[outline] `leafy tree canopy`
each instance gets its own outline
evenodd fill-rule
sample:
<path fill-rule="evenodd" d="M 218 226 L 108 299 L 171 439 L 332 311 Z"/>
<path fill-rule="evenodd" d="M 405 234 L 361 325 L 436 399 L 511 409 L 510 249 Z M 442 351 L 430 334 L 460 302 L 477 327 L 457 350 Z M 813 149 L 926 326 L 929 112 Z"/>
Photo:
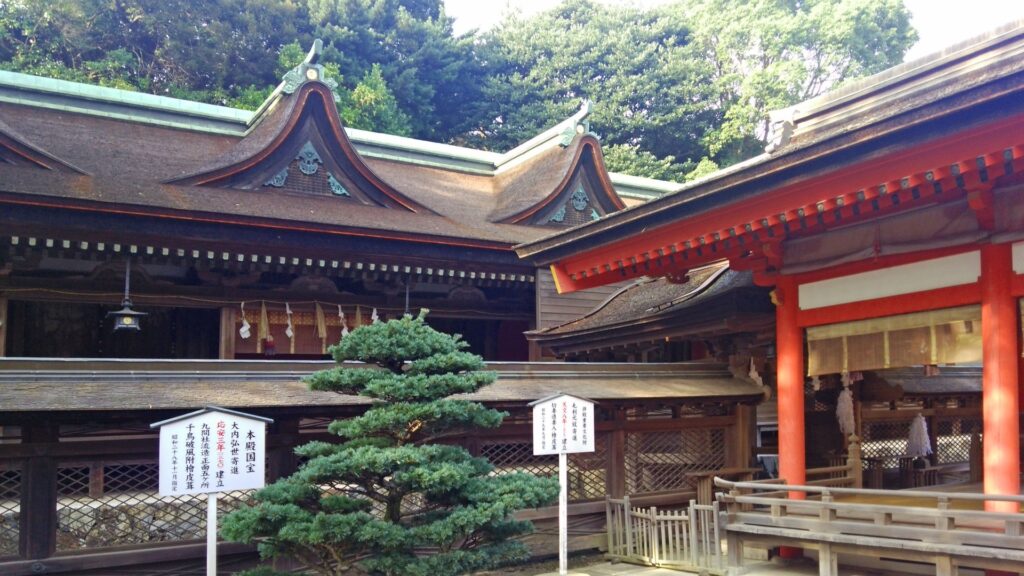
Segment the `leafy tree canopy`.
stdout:
<path fill-rule="evenodd" d="M 291 66 L 299 62 L 315 36 L 325 39 L 325 63 L 340 83 L 341 115 L 355 127 L 445 141 L 471 126 L 462 105 L 479 100 L 471 38 L 456 38 L 439 0 L 223 0 L 215 3 L 186 0 L 27 0 L 0 3 L 0 68 L 26 73 L 253 109 Z"/>
<path fill-rule="evenodd" d="M 901 0 L 680 0 L 649 9 L 607 6 L 592 0 L 566 0 L 551 10 L 526 18 L 513 14 L 491 31 L 475 36 L 454 34 L 442 0 L 224 0 L 198 3 L 193 0 L 22 0 L 0 3 L 0 68 L 254 109 L 290 66 L 298 62 L 315 36 L 325 40 L 324 64 L 339 83 L 340 114 L 350 126 L 495 150 L 507 150 L 577 111 L 581 97 L 593 100 L 591 126 L 604 139 L 609 168 L 641 176 L 679 180 L 716 165 L 725 166 L 762 151 L 767 131 L 767 113 L 820 94 L 842 82 L 896 65 L 917 37 Z"/>
<path fill-rule="evenodd" d="M 482 70 L 477 62 L 471 36 L 455 37 L 452 28 L 452 20 L 444 14 L 442 0 L 306 0 L 314 36 L 324 39 L 326 60 L 338 62 L 342 74 L 348 78 L 364 78 L 373 72 L 373 65 L 380 65 L 379 74 L 393 94 L 397 105 L 408 118 L 412 137 L 447 142 L 472 126 L 472 114 L 466 114 L 480 99 L 479 86 Z"/>
<path fill-rule="evenodd" d="M 369 397 L 374 403 L 362 416 L 333 422 L 328 430 L 340 437 L 340 443 L 310 442 L 295 451 L 309 460 L 296 473 L 255 493 L 256 506 L 231 513 L 225 520 L 221 533 L 226 539 L 258 543 L 263 557 L 286 556 L 302 560 L 309 570 L 321 575 L 360 574 L 387 576 L 449 576 L 492 567 L 525 557 L 525 547 L 510 537 L 530 531 L 531 524 L 511 519 L 516 510 L 545 505 L 558 497 L 557 481 L 521 473 L 493 475 L 494 467 L 450 442 L 474 429 L 500 426 L 504 414 L 470 401 L 448 398 L 455 394 L 474 392 L 494 381 L 495 373 L 482 371 L 483 360 L 465 351 L 466 342 L 427 327 L 422 314 L 359 327 L 330 350 L 336 361 L 357 360 L 378 368 L 340 367 L 314 374 L 308 380 L 311 388 Z M 270 575 L 275 572 L 263 569 L 253 574 Z"/>
<path fill-rule="evenodd" d="M 687 0 L 663 8 L 682 14 L 691 25 L 693 44 L 699 51 L 699 56 L 712 64 L 711 75 L 704 80 L 713 85 L 716 101 L 712 105 L 721 112 L 721 121 L 702 137 L 708 156 L 724 166 L 761 152 L 768 129 L 767 113 L 819 95 L 847 80 L 875 73 L 900 63 L 906 50 L 916 41 L 917 35 L 910 23 L 910 14 L 901 0 L 813 0 L 797 2 L 774 0 Z"/>
<path fill-rule="evenodd" d="M 608 152 L 611 166 L 636 175 L 674 179 L 698 166 L 727 165 L 759 153 L 764 148 L 769 110 L 783 108 L 819 94 L 846 80 L 895 66 L 917 38 L 901 0 L 812 0 L 804 3 L 781 0 L 684 0 L 645 10 L 605 6 L 590 0 L 565 0 L 556 9 L 525 19 L 512 17 L 484 36 L 481 49 L 490 68 L 484 91 L 491 121 L 477 132 L 481 145 L 498 149 L 509 147 L 574 112 L 581 97 L 595 101 L 590 125 L 611 146 L 625 146 Z"/>
<path fill-rule="evenodd" d="M 512 16 L 482 38 L 481 50 L 489 66 L 484 93 L 492 122 L 481 131 L 482 144 L 495 149 L 509 148 L 577 111 L 581 98 L 592 100 L 591 125 L 607 144 L 628 146 L 612 153 L 616 163 L 628 150 L 645 151 L 648 155 L 622 164 L 655 168 L 640 175 L 654 176 L 660 159 L 671 155 L 683 161 L 701 155 L 700 144 L 691 134 L 703 134 L 710 130 L 718 115 L 704 104 L 713 97 L 707 85 L 699 81 L 707 76 L 707 63 L 696 57 L 689 40 L 690 30 L 678 12 L 609 7 L 587 0 L 566 0 L 557 8 L 527 19 Z"/>

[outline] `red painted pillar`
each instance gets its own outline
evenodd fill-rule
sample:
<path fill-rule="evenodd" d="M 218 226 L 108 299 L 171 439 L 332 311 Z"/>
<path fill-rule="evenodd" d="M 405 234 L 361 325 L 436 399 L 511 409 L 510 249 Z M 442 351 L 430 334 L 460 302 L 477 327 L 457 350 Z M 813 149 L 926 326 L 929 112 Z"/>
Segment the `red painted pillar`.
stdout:
<path fill-rule="evenodd" d="M 805 468 L 804 362 L 803 333 L 797 322 L 798 296 L 796 283 L 789 277 L 780 277 L 776 287 L 777 313 L 776 335 L 779 442 L 779 461 L 780 475 L 790 484 L 804 484 L 806 476 Z"/>
<path fill-rule="evenodd" d="M 778 416 L 779 474 L 787 483 L 801 485 L 806 482 L 805 443 L 804 382 L 804 356 L 803 333 L 797 322 L 798 310 L 798 295 L 796 282 L 790 277 L 780 277 L 776 287 L 776 312 L 777 396 Z M 779 554 L 784 558 L 793 558 L 802 556 L 801 548 L 782 547 Z M 792 492 L 790 498 L 804 498 L 803 492 Z"/>
<path fill-rule="evenodd" d="M 1019 391 L 1018 382 L 1018 311 L 1015 298 L 1010 294 L 1013 275 L 1011 246 L 1007 244 L 993 244 L 981 248 L 981 276 L 983 359 L 983 450 L 984 494 L 1018 494 L 1020 486 Z M 1015 503 L 988 502 L 985 509 L 992 511 L 1011 512 L 1019 509 Z"/>

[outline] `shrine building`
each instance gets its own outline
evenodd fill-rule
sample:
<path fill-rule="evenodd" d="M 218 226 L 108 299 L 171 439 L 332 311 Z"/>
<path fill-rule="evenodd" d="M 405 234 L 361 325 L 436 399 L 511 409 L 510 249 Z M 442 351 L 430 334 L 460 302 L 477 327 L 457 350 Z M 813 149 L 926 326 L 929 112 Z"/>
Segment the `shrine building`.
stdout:
<path fill-rule="evenodd" d="M 775 309 L 774 341 L 765 348 L 776 386 L 780 476 L 790 485 L 809 484 L 808 468 L 823 430 L 837 430 L 833 406 L 826 427 L 806 419 L 815 410 L 813 389 L 824 384 L 860 396 L 883 380 L 901 383 L 918 402 L 899 407 L 901 394 L 887 399 L 895 413 L 903 408 L 939 418 L 966 412 L 971 403 L 945 401 L 972 388 L 981 393 L 975 442 L 981 447 L 972 474 L 990 512 L 1019 513 L 1021 483 L 1021 321 L 1024 278 L 1024 23 L 1018 22 L 930 57 L 907 63 L 772 114 L 772 134 L 766 152 L 651 201 L 517 247 L 520 257 L 550 268 L 559 291 L 563 294 L 650 276 L 685 282 L 715 263 L 726 263 L 731 271 L 752 273 L 752 283 L 770 289 Z M 531 337 L 569 353 L 581 353 L 612 327 L 535 331 Z M 902 456 L 908 453 L 905 427 L 901 438 L 891 437 Z M 946 395 L 934 404 L 920 401 L 920 394 Z M 958 430 L 938 432 L 966 438 L 972 430 Z M 940 561 L 935 570 L 949 575 L 954 568 Z M 857 412 L 857 427 L 870 423 Z M 670 330 L 666 316 L 657 329 Z"/>
<path fill-rule="evenodd" d="M 612 288 L 558 296 L 549 272 L 517 257 L 514 246 L 596 220 L 674 189 L 679 185 L 607 172 L 598 140 L 587 125 L 587 108 L 506 153 L 487 152 L 346 128 L 338 116 L 330 79 L 323 77 L 318 44 L 255 112 L 0 71 L 0 574 L 102 574 L 129 569 L 135 574 L 164 574 L 203 565 L 204 503 L 196 497 L 160 497 L 157 493 L 157 437 L 149 424 L 213 405 L 274 419 L 268 430 L 267 481 L 287 476 L 300 465 L 292 448 L 311 439 L 329 439 L 327 423 L 365 411 L 367 399 L 309 390 L 301 378 L 331 365 L 327 348 L 361 325 L 429 307 L 428 323 L 441 331 L 460 334 L 500 377 L 474 398 L 510 413 L 502 428 L 458 439 L 472 454 L 487 456 L 500 473 L 520 470 L 554 475 L 558 457 L 532 455 L 527 403 L 563 390 L 597 401 L 596 452 L 570 458 L 570 512 L 579 528 L 574 546 L 592 547 L 602 529 L 604 496 L 692 494 L 697 480 L 686 474 L 748 463 L 754 405 L 765 396 L 763 388 L 709 358 L 706 348 L 681 344 L 659 364 L 539 363 L 543 351 L 523 334 L 574 320 L 605 300 Z M 255 561 L 255 547 L 223 543 L 221 566 L 239 567 Z M 534 548 L 544 553 L 556 509 L 531 512 L 540 529 Z M 220 499 L 223 512 L 244 503 L 247 494 L 233 493 Z"/>

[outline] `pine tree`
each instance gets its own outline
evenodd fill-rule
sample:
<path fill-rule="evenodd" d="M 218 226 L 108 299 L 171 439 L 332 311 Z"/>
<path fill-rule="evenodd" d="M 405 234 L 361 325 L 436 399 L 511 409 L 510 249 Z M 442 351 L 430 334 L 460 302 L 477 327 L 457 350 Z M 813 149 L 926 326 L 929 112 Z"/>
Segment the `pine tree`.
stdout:
<path fill-rule="evenodd" d="M 429 328 L 421 314 L 360 327 L 330 349 L 336 361 L 357 360 L 368 366 L 342 366 L 317 373 L 306 379 L 311 388 L 370 397 L 374 404 L 360 417 L 332 422 L 328 430 L 341 438 L 341 443 L 311 442 L 296 449 L 296 453 L 309 460 L 294 474 L 255 493 L 255 506 L 234 512 L 225 519 L 221 533 L 226 539 L 248 543 L 257 541 L 263 558 L 292 557 L 304 563 L 312 573 L 325 575 L 356 574 L 400 576 L 447 576 L 491 567 L 524 558 L 526 549 L 511 537 L 530 532 L 531 524 L 511 517 L 516 510 L 547 505 L 557 498 L 558 488 L 556 481 L 521 473 L 492 476 L 493 466 L 453 444 L 474 428 L 497 428 L 506 414 L 470 401 L 448 397 L 477 391 L 495 380 L 495 373 L 483 371 L 483 359 L 465 351 L 466 342 Z M 252 574 L 269 575 L 275 572 L 261 569 Z"/>

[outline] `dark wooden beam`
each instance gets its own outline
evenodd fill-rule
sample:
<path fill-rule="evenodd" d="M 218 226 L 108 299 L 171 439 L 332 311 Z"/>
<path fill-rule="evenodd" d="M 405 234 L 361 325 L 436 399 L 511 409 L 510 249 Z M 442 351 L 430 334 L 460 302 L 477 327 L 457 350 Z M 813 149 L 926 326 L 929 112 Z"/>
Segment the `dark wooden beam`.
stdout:
<path fill-rule="evenodd" d="M 51 421 L 41 420 L 34 424 L 23 426 L 22 433 L 22 442 L 32 448 L 34 453 L 23 463 L 21 482 L 19 554 L 22 558 L 31 559 L 48 558 L 56 551 L 56 537 L 58 524 L 57 505 L 57 459 L 46 450 L 46 445 L 58 442 L 59 434 L 57 425 Z"/>

